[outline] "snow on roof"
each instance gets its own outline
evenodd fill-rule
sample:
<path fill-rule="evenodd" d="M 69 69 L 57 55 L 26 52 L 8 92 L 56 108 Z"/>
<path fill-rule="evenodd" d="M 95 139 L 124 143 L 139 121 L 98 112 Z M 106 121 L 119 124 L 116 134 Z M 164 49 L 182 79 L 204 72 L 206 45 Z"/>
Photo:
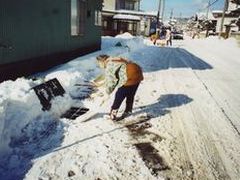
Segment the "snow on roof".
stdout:
<path fill-rule="evenodd" d="M 212 13 L 222 13 L 224 11 L 220 10 L 213 10 Z"/>
<path fill-rule="evenodd" d="M 208 13 L 204 12 L 201 12 L 197 13 L 198 19 L 202 20 L 205 19 L 215 20 L 215 18 L 212 13 L 212 12 L 209 11 Z"/>
<path fill-rule="evenodd" d="M 118 15 L 114 15 L 113 18 L 114 19 L 118 19 L 133 20 L 140 21 L 140 17 L 138 16 L 131 15 L 121 14 L 116 14 Z"/>
<path fill-rule="evenodd" d="M 238 9 L 239 6 L 237 4 L 233 3 L 229 3 L 228 6 L 228 11 L 232 11 Z"/>
<path fill-rule="evenodd" d="M 157 11 L 137 11 L 123 10 L 118 10 L 118 12 L 123 13 L 128 13 L 142 15 L 147 15 L 156 16 L 157 15 Z"/>

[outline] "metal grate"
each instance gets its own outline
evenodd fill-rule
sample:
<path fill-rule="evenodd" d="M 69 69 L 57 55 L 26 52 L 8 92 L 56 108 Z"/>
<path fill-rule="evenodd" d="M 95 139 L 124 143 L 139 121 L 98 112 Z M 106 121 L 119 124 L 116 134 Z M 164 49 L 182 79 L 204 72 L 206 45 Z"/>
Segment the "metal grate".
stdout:
<path fill-rule="evenodd" d="M 33 88 L 40 101 L 42 108 L 43 111 L 50 110 L 51 106 L 51 101 L 54 97 L 59 96 L 63 96 L 65 92 L 65 91 L 58 80 L 55 78 L 53 79 L 41 84 L 34 87 Z M 64 113 L 61 117 L 67 118 L 70 119 L 75 119 L 79 116 L 87 112 L 90 109 L 83 107 L 72 107 Z"/>

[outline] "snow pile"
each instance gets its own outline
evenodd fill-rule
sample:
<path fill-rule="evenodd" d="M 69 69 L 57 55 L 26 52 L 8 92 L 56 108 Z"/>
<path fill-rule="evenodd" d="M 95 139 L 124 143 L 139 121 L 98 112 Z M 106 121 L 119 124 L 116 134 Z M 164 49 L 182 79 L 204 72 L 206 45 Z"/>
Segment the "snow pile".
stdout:
<path fill-rule="evenodd" d="M 22 78 L 19 78 L 15 81 L 6 81 L 0 84 L 0 161 L 6 166 L 0 166 L 0 176 L 6 178 L 6 179 L 14 177 L 18 179 L 21 175 L 25 173 L 24 168 L 29 165 L 29 159 L 40 152 L 39 148 L 43 149 L 60 145 L 59 144 L 59 140 L 63 135 L 64 127 L 58 118 L 72 106 L 83 106 L 80 101 L 75 102 L 73 98 L 76 97 L 81 97 L 87 95 L 84 88 L 79 89 L 75 84 L 85 83 L 85 80 L 89 78 L 95 77 L 99 70 L 93 70 L 96 66 L 94 57 L 92 57 L 91 63 L 84 63 L 82 62 L 78 63 L 70 62 L 66 64 L 64 68 L 60 66 L 56 69 L 33 76 L 36 80 L 35 81 Z M 65 90 L 67 92 L 62 96 L 55 97 L 51 102 L 51 109 L 48 111 L 42 111 L 42 106 L 37 96 L 32 88 L 53 78 L 57 78 Z M 44 139 L 51 142 L 50 144 L 44 143 Z M 11 171 L 15 172 L 10 176 Z M 23 162 L 24 166 L 22 164 L 16 162 Z"/>
<path fill-rule="evenodd" d="M 116 37 L 115 38 L 129 39 L 134 38 L 134 36 L 127 32 L 124 33 L 119 35 L 114 36 Z"/>
<path fill-rule="evenodd" d="M 5 153 L 11 153 L 8 144 L 10 143 L 12 136 L 20 136 L 22 129 L 29 123 L 36 119 L 41 113 L 41 106 L 35 94 L 31 88 L 32 81 L 20 78 L 14 82 L 12 81 L 8 81 L 1 83 L 0 94 L 1 99 L 0 100 L 0 105 L 2 113 L 0 115 L 2 119 L 0 121 L 1 136 L 0 145 L 0 157 L 5 156 Z"/>
<path fill-rule="evenodd" d="M 12 138 L 21 136 L 22 129 L 28 125 L 28 129 L 30 128 L 29 124 L 31 123 L 39 125 L 38 131 L 44 131 L 45 128 L 40 128 L 42 123 L 50 121 L 56 117 L 57 118 L 67 110 L 74 104 L 80 106 L 83 104 L 79 101 L 75 102 L 72 98 L 76 98 L 85 96 L 86 87 L 74 86 L 77 84 L 84 84 L 97 76 L 102 71 L 96 67 L 95 58 L 97 54 L 93 53 L 93 54 L 78 58 L 74 61 L 69 62 L 64 65 L 40 74 L 33 75 L 34 78 L 37 77 L 37 81 L 28 80 L 23 78 L 19 78 L 15 81 L 6 81 L 0 84 L 0 147 L 0 157 L 6 157 L 6 153 L 10 155 L 11 151 L 9 144 Z M 35 86 L 54 78 L 57 78 L 66 92 L 64 96 L 55 97 L 51 102 L 52 106 L 49 112 L 43 112 L 40 102 L 32 88 Z M 25 134 L 27 140 L 33 136 L 34 130 L 30 130 L 30 132 Z M 109 44 L 105 47 L 111 48 L 111 47 L 115 48 L 114 44 Z M 110 50 L 110 55 L 114 55 L 113 51 Z M 107 38 L 103 38 L 105 42 Z M 120 49 L 116 51 L 122 51 Z"/>
<path fill-rule="evenodd" d="M 146 46 L 144 38 L 140 37 L 139 37 L 121 38 L 127 36 L 118 35 L 118 38 L 108 37 L 103 38 L 102 41 L 102 48 L 103 52 L 110 49 L 111 47 L 111 51 L 109 54 L 107 51 L 107 54 L 115 56 L 119 56 L 123 57 L 128 58 L 130 53 L 132 53 L 136 51 L 138 51 Z M 115 51 L 117 52 L 114 52 Z"/>

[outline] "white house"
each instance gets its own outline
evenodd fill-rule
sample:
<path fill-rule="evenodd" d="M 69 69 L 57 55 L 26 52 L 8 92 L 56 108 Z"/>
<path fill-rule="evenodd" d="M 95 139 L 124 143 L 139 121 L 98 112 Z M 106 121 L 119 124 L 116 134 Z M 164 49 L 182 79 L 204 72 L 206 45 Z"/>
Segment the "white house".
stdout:
<path fill-rule="evenodd" d="M 226 12 L 225 11 L 225 16 L 223 26 L 223 32 L 226 32 L 227 28 L 231 28 L 231 31 L 239 31 L 239 27 L 237 26 L 235 22 L 239 19 L 239 15 L 240 13 L 237 13 L 237 12 L 239 9 L 240 8 L 239 5 L 236 4 L 231 1 L 229 1 L 228 8 Z M 216 31 L 219 32 L 221 27 L 222 16 L 223 14 L 223 10 L 214 10 L 216 11 L 212 11 L 212 13 L 214 17 L 217 21 L 216 27 Z"/>
<path fill-rule="evenodd" d="M 149 35 L 151 23 L 155 18 L 156 20 L 157 12 L 144 12 L 140 10 L 140 1 L 142 0 L 104 0 L 102 14 L 102 34 L 105 35 L 114 36 L 121 33 L 128 32 L 132 34 L 133 35 Z"/>

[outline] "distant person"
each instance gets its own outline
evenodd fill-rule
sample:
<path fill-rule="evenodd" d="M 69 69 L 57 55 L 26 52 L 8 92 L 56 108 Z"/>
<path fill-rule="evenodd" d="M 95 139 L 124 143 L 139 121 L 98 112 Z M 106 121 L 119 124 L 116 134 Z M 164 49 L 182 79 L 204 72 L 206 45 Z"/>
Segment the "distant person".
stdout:
<path fill-rule="evenodd" d="M 196 26 L 193 30 L 193 34 L 192 39 L 195 39 L 195 37 L 200 38 L 200 31 L 201 27 L 198 23 L 197 28 Z"/>
<path fill-rule="evenodd" d="M 165 27 L 161 27 L 161 29 L 159 29 L 158 33 L 159 31 L 158 35 L 159 34 L 157 39 L 155 40 L 154 45 L 161 46 L 159 47 L 167 45 L 166 44 L 166 31 Z"/>
<path fill-rule="evenodd" d="M 152 41 L 155 46 L 157 41 L 159 38 L 160 34 L 160 30 L 161 29 L 157 28 L 155 34 L 152 34 L 151 37 L 151 41 Z"/>
<path fill-rule="evenodd" d="M 160 40 L 166 40 L 166 31 L 165 27 L 162 27 L 160 33 Z"/>
<path fill-rule="evenodd" d="M 136 92 L 140 83 L 143 79 L 143 75 L 141 67 L 135 63 L 123 58 L 119 57 L 111 57 L 107 55 L 99 55 L 97 58 L 97 62 L 100 68 L 104 69 L 105 73 L 105 85 L 107 94 L 111 94 L 114 90 L 116 88 L 118 88 L 116 92 L 114 101 L 111 107 L 110 113 L 109 115 L 111 120 L 117 120 L 117 116 L 118 110 L 120 107 L 124 99 L 126 98 L 126 105 L 125 110 L 121 117 L 124 117 L 129 116 L 132 112 L 134 99 Z"/>
<path fill-rule="evenodd" d="M 168 47 L 169 45 L 172 46 L 172 35 L 171 28 L 167 28 L 166 33 L 166 43 Z"/>
<path fill-rule="evenodd" d="M 200 36 L 199 33 L 200 35 L 199 30 L 195 29 L 193 32 L 192 40 L 193 38 L 194 40 L 196 36 L 199 40 Z"/>

